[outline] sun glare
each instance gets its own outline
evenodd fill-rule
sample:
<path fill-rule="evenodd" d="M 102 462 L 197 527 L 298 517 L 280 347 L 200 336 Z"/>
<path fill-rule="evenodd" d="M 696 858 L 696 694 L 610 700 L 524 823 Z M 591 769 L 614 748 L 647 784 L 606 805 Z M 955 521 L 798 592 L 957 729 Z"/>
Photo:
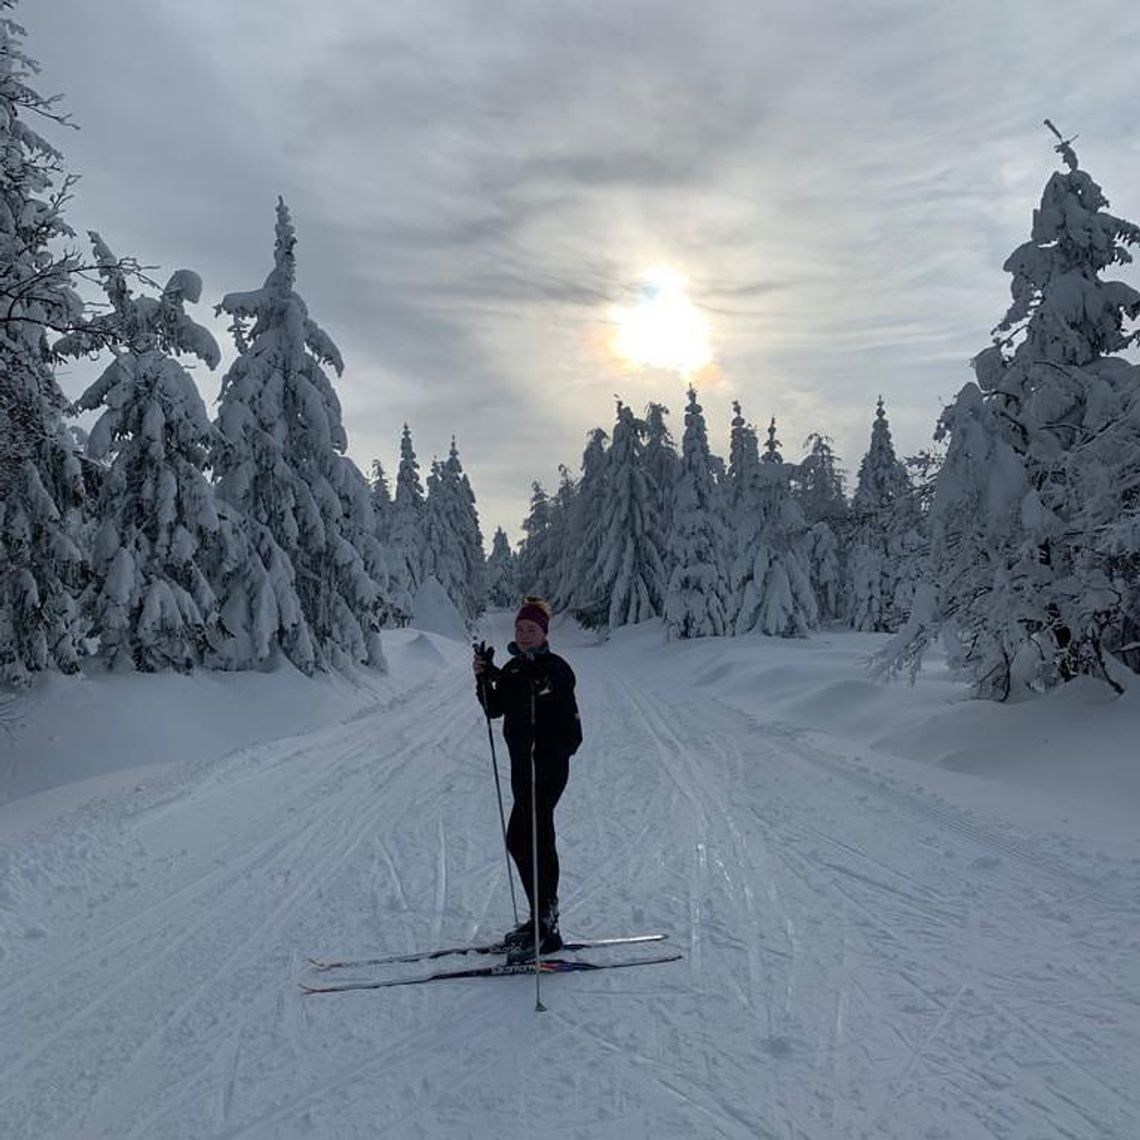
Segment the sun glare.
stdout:
<path fill-rule="evenodd" d="M 615 313 L 616 333 L 611 343 L 615 354 L 630 364 L 672 371 L 688 376 L 706 367 L 712 360 L 708 323 L 686 294 L 684 277 L 672 268 L 660 267 L 641 274 L 636 299 L 632 305 L 618 307 Z"/>

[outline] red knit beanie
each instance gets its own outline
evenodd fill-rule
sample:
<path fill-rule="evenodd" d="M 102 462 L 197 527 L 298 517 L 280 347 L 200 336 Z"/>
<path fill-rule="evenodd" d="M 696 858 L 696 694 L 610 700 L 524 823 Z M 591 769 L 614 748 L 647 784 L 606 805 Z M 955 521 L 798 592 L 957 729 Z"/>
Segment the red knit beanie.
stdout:
<path fill-rule="evenodd" d="M 545 609 L 533 602 L 527 602 L 521 608 L 515 618 L 516 623 L 521 620 L 528 620 L 533 622 L 541 628 L 544 635 L 548 634 L 549 622 L 549 616 Z"/>

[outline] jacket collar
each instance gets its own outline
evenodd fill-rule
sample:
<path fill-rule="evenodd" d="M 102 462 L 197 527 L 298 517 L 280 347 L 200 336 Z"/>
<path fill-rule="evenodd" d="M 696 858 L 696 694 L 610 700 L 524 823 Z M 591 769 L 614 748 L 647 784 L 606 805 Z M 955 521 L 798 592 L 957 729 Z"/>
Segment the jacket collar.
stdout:
<path fill-rule="evenodd" d="M 544 642 L 539 646 L 532 650 L 524 651 L 519 648 L 516 642 L 512 641 L 507 648 L 509 654 L 513 657 L 524 657 L 532 661 L 540 658 L 550 653 L 549 642 Z"/>

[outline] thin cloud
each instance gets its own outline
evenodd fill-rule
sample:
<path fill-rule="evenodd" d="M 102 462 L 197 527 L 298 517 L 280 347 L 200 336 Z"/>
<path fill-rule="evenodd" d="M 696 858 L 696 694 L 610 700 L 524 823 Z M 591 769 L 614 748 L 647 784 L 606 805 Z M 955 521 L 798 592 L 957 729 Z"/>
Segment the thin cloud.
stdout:
<path fill-rule="evenodd" d="M 1140 218 L 1140 143 L 1135 128 L 1135 61 L 1140 55 L 1140 12 L 1111 0 L 1042 7 L 1037 0 L 964 0 L 956 5 L 760 5 L 744 0 L 618 5 L 523 5 L 492 0 L 440 0 L 430 5 L 345 0 L 322 6 L 284 0 L 273 11 L 209 0 L 189 5 L 26 1 L 22 13 L 46 91 L 62 90 L 83 131 L 57 140 L 83 179 L 69 218 L 78 230 L 100 228 L 119 252 L 203 274 L 209 300 L 262 281 L 272 252 L 272 203 L 283 193 L 298 225 L 299 289 L 347 357 L 340 389 L 354 457 L 364 465 L 377 453 L 393 471 L 400 424 L 411 423 L 423 458 L 443 452 L 456 429 L 489 533 L 499 523 L 516 533 L 534 477 L 554 486 L 559 461 L 576 468 L 590 426 L 610 427 L 613 390 L 681 407 L 682 381 L 627 373 L 605 354 L 607 310 L 640 271 L 664 263 L 681 270 L 711 322 L 719 382 L 703 397 L 714 440 L 724 447 L 734 396 L 758 423 L 777 413 L 785 441 L 819 430 L 834 437 L 849 469 L 856 468 L 881 391 L 903 450 L 924 446 L 940 407 L 970 376 L 968 365 L 1009 303 L 1002 261 L 1028 235 L 1031 213 L 1055 161 L 1043 117 L 1080 136 L 1077 152 L 1122 216 Z"/>

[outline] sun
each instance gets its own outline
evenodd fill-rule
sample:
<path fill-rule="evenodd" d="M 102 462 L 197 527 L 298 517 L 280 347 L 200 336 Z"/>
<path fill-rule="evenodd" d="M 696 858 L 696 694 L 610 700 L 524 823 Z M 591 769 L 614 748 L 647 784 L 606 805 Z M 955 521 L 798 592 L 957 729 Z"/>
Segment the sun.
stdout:
<path fill-rule="evenodd" d="M 671 371 L 687 377 L 705 368 L 712 360 L 708 322 L 687 296 L 685 277 L 674 269 L 662 266 L 639 275 L 636 299 L 632 305 L 616 307 L 614 315 L 617 330 L 611 342 L 613 353 L 629 364 Z"/>

